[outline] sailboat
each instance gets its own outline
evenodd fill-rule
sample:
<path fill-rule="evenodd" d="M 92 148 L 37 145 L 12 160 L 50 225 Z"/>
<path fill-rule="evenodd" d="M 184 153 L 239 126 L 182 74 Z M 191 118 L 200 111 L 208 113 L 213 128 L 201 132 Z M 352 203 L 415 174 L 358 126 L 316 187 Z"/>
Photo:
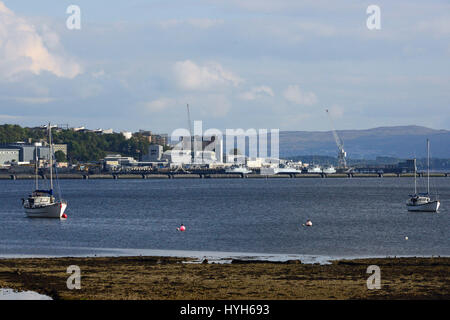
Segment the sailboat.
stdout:
<path fill-rule="evenodd" d="M 430 192 L 430 163 L 429 165 L 430 159 L 430 144 L 427 138 L 427 193 L 417 193 L 417 181 L 416 175 L 417 177 L 416 171 L 417 173 L 416 159 L 414 159 L 414 195 L 410 195 L 410 199 L 406 202 L 407 210 L 410 211 L 435 212 L 437 212 L 440 206 L 440 201 L 436 199 L 431 201 Z"/>
<path fill-rule="evenodd" d="M 53 194 L 53 149 L 50 122 L 48 128 L 49 150 L 50 183 L 50 190 L 40 190 L 38 183 L 38 167 L 37 148 L 35 151 L 35 189 L 27 199 L 23 199 L 23 207 L 27 216 L 33 218 L 63 218 L 67 217 L 64 212 L 67 207 L 67 202 L 61 199 L 56 199 Z"/>

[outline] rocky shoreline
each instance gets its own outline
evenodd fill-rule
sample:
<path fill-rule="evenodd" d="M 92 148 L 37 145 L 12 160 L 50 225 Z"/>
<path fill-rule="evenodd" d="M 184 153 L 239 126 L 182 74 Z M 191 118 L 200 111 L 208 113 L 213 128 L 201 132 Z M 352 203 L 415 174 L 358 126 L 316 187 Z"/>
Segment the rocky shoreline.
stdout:
<path fill-rule="evenodd" d="M 380 258 L 345 260 L 334 261 L 330 264 L 303 264 L 298 260 L 291 260 L 282 262 L 245 260 L 233 260 L 231 264 L 203 263 L 192 263 L 195 259 L 168 257 L 139 257 L 36 258 L 0 259 L 0 287 L 21 290 L 30 290 L 47 295 L 55 299 L 80 300 L 128 299 L 137 300 L 145 299 L 158 300 L 223 300 L 246 299 L 294 300 L 313 299 L 333 300 L 338 299 L 450 299 L 450 258 Z M 79 266 L 81 271 L 81 289 L 68 290 L 67 285 L 68 274 L 67 267 L 71 265 Z M 366 272 L 369 265 L 377 265 L 381 272 L 381 288 L 369 290 L 367 286 L 367 279 L 372 275 Z"/>

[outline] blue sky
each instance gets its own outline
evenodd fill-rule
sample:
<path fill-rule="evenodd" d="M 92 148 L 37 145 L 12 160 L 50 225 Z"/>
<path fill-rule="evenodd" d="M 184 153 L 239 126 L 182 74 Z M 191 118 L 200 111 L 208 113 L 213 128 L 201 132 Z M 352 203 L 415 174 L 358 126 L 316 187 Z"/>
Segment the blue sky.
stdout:
<path fill-rule="evenodd" d="M 329 130 L 329 123 L 324 110 L 331 109 L 337 129 L 361 129 L 383 126 L 416 124 L 439 129 L 450 129 L 450 3 L 446 1 L 309 1 L 289 0 L 109 1 L 48 1 L 0 0 L 0 123 L 14 123 L 30 126 L 51 122 L 93 128 L 112 128 L 117 131 L 145 129 L 169 133 L 176 128 L 187 126 L 185 105 L 189 102 L 193 120 L 203 120 L 205 128 L 278 128 L 282 130 Z M 70 30 L 66 28 L 67 8 L 72 3 L 81 8 L 81 30 Z M 381 10 L 381 30 L 369 30 L 366 26 L 367 6 L 377 4 Z"/>

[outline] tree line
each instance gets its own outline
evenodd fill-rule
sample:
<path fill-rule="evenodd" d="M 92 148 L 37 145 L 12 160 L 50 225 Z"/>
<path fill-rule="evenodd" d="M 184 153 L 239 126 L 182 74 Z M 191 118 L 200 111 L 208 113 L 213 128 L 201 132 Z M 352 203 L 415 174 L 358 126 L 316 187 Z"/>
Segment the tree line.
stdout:
<path fill-rule="evenodd" d="M 147 153 L 149 144 L 148 138 L 138 134 L 127 140 L 121 133 L 103 134 L 99 134 L 91 132 L 52 129 L 53 144 L 67 144 L 67 160 L 73 163 L 82 162 L 90 162 L 97 161 L 105 157 L 109 153 L 117 153 L 126 156 L 130 156 L 138 159 Z M 38 127 L 33 128 L 23 127 L 16 125 L 5 124 L 0 126 L 0 144 L 14 143 L 19 141 L 34 142 L 47 141 L 47 129 Z"/>

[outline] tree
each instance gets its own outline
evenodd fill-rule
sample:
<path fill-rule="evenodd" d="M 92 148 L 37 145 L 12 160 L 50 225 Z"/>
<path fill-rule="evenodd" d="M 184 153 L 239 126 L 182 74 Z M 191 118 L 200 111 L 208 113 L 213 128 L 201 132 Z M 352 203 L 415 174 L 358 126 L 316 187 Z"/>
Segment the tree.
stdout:
<path fill-rule="evenodd" d="M 92 132 L 86 132 L 67 130 L 58 131 L 53 129 L 53 142 L 56 144 L 67 144 L 67 154 L 64 158 L 64 161 L 68 160 L 72 163 L 91 161 L 97 161 L 103 158 L 109 153 L 119 153 L 125 156 L 140 157 L 148 152 L 149 141 L 145 136 L 138 135 L 128 140 L 121 134 L 117 133 L 103 135 Z M 17 125 L 4 124 L 0 126 L 0 143 L 13 143 L 19 141 L 28 141 L 29 138 L 34 142 L 38 142 L 42 140 L 47 140 L 47 129 L 38 127 L 34 128 L 23 128 Z M 59 154 L 60 159 L 63 159 Z"/>
<path fill-rule="evenodd" d="M 59 150 L 55 152 L 55 157 L 57 162 L 66 162 L 66 155 L 61 151 Z"/>

